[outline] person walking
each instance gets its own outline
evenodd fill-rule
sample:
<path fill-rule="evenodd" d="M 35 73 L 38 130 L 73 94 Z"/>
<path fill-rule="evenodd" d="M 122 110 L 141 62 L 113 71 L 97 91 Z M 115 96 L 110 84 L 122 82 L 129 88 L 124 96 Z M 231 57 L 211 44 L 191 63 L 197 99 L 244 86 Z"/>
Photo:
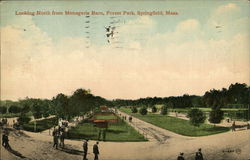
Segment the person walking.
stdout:
<path fill-rule="evenodd" d="M 53 132 L 53 140 L 54 144 L 53 145 L 53 149 L 55 146 L 57 150 L 58 148 L 58 132 L 55 128 Z"/>
<path fill-rule="evenodd" d="M 201 152 L 201 147 L 200 149 L 199 147 L 198 152 L 196 152 L 195 160 L 205 160 L 203 158 L 203 154 Z"/>
<path fill-rule="evenodd" d="M 63 148 L 64 148 L 64 143 L 65 135 L 65 131 L 63 130 L 60 134 L 60 141 L 59 146 Z"/>
<path fill-rule="evenodd" d="M 96 144 L 93 145 L 93 146 L 94 160 L 98 160 L 99 150 L 98 146 L 99 142 L 97 140 Z"/>
<path fill-rule="evenodd" d="M 83 151 L 84 153 L 83 160 L 87 160 L 88 144 L 88 139 L 86 139 L 83 144 Z"/>
<path fill-rule="evenodd" d="M 9 140 L 7 133 L 4 133 L 2 138 L 3 142 L 3 146 L 7 149 L 10 149 Z"/>
<path fill-rule="evenodd" d="M 5 147 L 5 133 L 3 133 L 2 136 L 2 146 Z"/>
<path fill-rule="evenodd" d="M 233 121 L 232 126 L 232 132 L 237 130 L 235 130 L 236 126 L 235 121 Z"/>
<path fill-rule="evenodd" d="M 177 160 L 185 160 L 184 157 L 184 153 L 181 152 L 179 156 L 178 155 Z"/>

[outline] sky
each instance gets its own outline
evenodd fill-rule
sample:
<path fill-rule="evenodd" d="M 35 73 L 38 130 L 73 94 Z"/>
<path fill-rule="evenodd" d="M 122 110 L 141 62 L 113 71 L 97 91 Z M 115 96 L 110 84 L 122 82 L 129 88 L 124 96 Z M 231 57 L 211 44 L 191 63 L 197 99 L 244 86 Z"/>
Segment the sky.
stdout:
<path fill-rule="evenodd" d="M 1 2 L 1 86 L 1 100 L 18 100 L 26 97 L 35 98 L 51 98 L 60 93 L 70 95 L 78 88 L 90 89 L 93 94 L 109 99 L 135 99 L 145 97 L 155 97 L 180 96 L 184 94 L 203 95 L 207 90 L 226 88 L 232 83 L 236 82 L 250 84 L 250 5 L 249 1 L 181 1 L 129 1 L 122 0 L 118 1 L 74 1 L 70 2 L 62 1 L 25 1 L 21 2 L 17 1 Z M 111 12 L 164 11 L 178 12 L 178 15 L 106 15 L 91 15 L 87 17 L 83 15 L 23 15 L 17 14 L 24 11 L 35 12 L 39 11 L 58 12 L 70 11 L 75 12 Z M 114 26 L 114 38 L 107 38 L 105 27 Z"/>

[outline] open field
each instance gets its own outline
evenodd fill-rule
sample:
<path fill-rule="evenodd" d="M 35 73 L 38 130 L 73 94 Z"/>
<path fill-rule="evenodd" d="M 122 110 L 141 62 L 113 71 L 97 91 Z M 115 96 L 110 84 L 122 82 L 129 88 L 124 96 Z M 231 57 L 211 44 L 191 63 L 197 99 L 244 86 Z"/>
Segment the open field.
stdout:
<path fill-rule="evenodd" d="M 106 141 L 128 142 L 142 141 L 146 141 L 146 139 L 139 133 L 125 122 L 119 119 L 120 120 L 116 123 L 109 124 L 109 126 L 106 133 Z M 75 127 L 69 130 L 68 134 L 68 138 L 71 139 L 86 139 L 97 140 L 98 138 L 99 128 L 95 127 L 94 126 L 92 123 L 85 122 L 81 122 Z"/>
<path fill-rule="evenodd" d="M 36 122 L 36 131 L 34 131 L 34 124 L 35 122 L 34 121 L 27 123 L 29 124 L 24 124 L 23 127 L 24 130 L 34 132 L 39 132 L 52 128 L 53 126 L 59 124 L 57 123 L 57 119 L 56 117 L 52 117 L 54 118 L 45 119 L 37 121 Z"/>
<path fill-rule="evenodd" d="M 128 108 L 120 108 L 121 111 L 127 113 L 140 119 L 147 122 L 167 130 L 186 136 L 204 136 L 221 133 L 229 131 L 230 129 L 226 127 L 219 127 L 208 124 L 203 124 L 199 127 L 194 126 L 189 123 L 189 121 L 173 117 L 167 116 L 168 115 L 151 114 L 145 115 L 143 116 L 138 113 L 131 113 L 131 110 Z"/>

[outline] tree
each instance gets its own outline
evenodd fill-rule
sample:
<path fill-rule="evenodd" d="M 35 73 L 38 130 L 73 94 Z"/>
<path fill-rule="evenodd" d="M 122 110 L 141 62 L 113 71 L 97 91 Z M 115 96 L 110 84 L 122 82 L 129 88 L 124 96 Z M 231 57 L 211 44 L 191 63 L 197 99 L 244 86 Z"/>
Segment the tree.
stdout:
<path fill-rule="evenodd" d="M 147 108 L 146 107 L 142 107 L 142 109 L 141 107 L 139 111 L 141 115 L 146 115 L 147 113 Z"/>
<path fill-rule="evenodd" d="M 205 113 L 200 110 L 201 109 L 194 108 L 190 110 L 189 109 L 188 116 L 190 119 L 190 123 L 195 126 L 199 126 L 198 127 L 203 123 L 205 122 L 206 118 L 206 117 Z"/>
<path fill-rule="evenodd" d="M 50 104 L 49 100 L 44 100 L 42 103 L 42 109 L 41 109 L 43 117 L 47 118 L 49 116 L 51 112 L 49 102 Z"/>
<path fill-rule="evenodd" d="M 220 123 L 223 118 L 224 114 L 225 113 L 221 110 L 219 109 L 221 108 L 213 108 L 209 115 L 209 122 L 215 124 L 216 124 Z"/>
<path fill-rule="evenodd" d="M 21 112 L 21 108 L 17 106 L 13 105 L 11 105 L 9 109 L 9 112 L 12 113 L 20 113 Z"/>
<path fill-rule="evenodd" d="M 37 100 L 34 104 L 33 102 L 32 111 L 33 115 L 35 119 L 42 118 L 42 109 L 41 111 L 42 107 L 41 105 Z"/>
<path fill-rule="evenodd" d="M 0 106 L 0 112 L 1 114 L 5 114 L 7 111 L 7 107 L 3 106 Z"/>
<path fill-rule="evenodd" d="M 169 114 L 168 113 L 168 108 L 166 104 L 164 104 L 161 108 L 161 112 L 159 112 L 163 115 Z"/>
<path fill-rule="evenodd" d="M 138 111 L 136 107 L 132 107 L 131 110 L 132 113 L 137 113 Z"/>
<path fill-rule="evenodd" d="M 151 111 L 153 112 L 151 113 L 156 113 L 157 112 L 157 108 L 154 106 L 153 106 Z"/>
<path fill-rule="evenodd" d="M 69 100 L 67 96 L 61 93 L 59 94 L 52 100 L 54 105 L 54 110 L 56 111 L 54 111 L 57 116 L 57 117 L 62 118 L 69 118 L 69 117 L 71 114 L 69 106 Z"/>

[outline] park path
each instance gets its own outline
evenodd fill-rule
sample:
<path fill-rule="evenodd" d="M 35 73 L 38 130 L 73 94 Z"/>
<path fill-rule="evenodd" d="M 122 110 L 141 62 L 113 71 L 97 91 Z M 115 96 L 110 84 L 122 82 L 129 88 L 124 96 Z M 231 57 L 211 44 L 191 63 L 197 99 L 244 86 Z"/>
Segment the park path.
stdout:
<path fill-rule="evenodd" d="M 130 122 L 129 123 L 128 118 L 130 115 L 119 110 L 117 111 L 118 115 L 122 116 L 120 117 L 126 116 L 126 122 L 138 131 L 146 138 L 150 141 L 155 142 L 162 144 L 166 143 L 170 141 L 174 138 L 175 140 L 178 139 L 183 140 L 194 139 L 194 137 L 189 137 L 180 135 L 170 131 L 163 129 L 152 124 L 146 122 L 137 118 L 132 116 L 132 122 Z"/>

